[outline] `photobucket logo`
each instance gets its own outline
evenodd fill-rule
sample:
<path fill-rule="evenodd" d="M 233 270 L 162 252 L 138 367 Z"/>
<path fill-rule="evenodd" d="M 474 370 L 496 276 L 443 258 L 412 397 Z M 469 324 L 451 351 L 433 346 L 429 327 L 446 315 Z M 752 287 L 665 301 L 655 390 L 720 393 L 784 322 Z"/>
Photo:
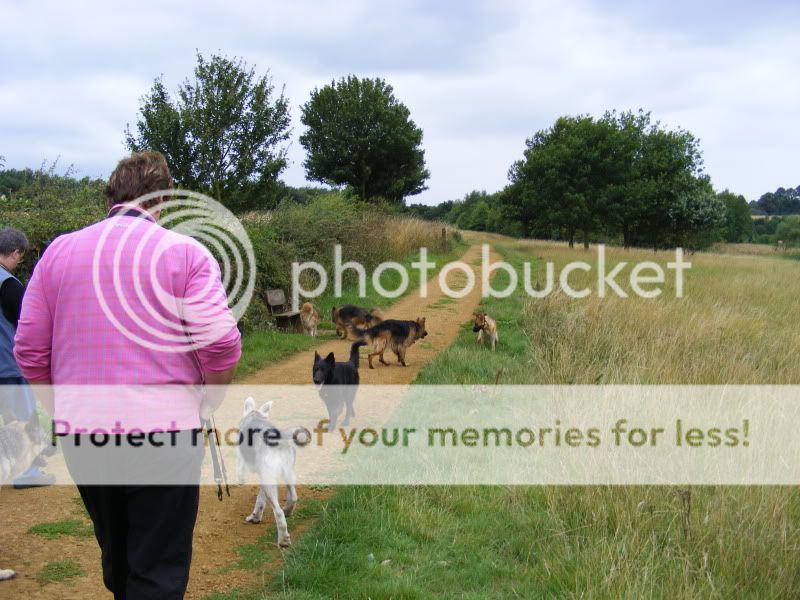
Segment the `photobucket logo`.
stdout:
<path fill-rule="evenodd" d="M 489 244 L 482 244 L 478 279 L 473 267 L 461 261 L 445 263 L 438 274 L 439 287 L 445 296 L 458 299 L 470 294 L 480 280 L 482 297 L 506 298 L 515 293 L 521 285 L 528 296 L 535 298 L 544 298 L 558 289 L 570 298 L 584 298 L 595 292 L 600 299 L 611 295 L 626 298 L 630 296 L 621 284 L 626 284 L 632 295 L 642 298 L 654 298 L 661 295 L 669 277 L 667 271 L 674 271 L 674 293 L 677 298 L 684 297 L 684 271 L 691 268 L 691 263 L 684 260 L 683 249 L 675 249 L 675 260 L 666 263 L 666 271 L 662 265 L 653 261 L 643 261 L 632 264 L 630 272 L 626 272 L 629 263 L 621 260 L 609 269 L 605 245 L 598 245 L 596 266 L 585 261 L 572 261 L 565 264 L 556 278 L 556 265 L 552 262 L 544 262 L 544 283 L 533 276 L 532 263 L 524 261 L 521 275 L 515 266 L 505 261 L 491 261 Z M 319 262 L 292 263 L 292 305 L 294 310 L 298 310 L 301 298 L 310 299 L 318 297 L 327 291 L 329 282 L 328 272 Z M 398 262 L 385 262 L 378 265 L 372 273 L 372 287 L 381 297 L 396 298 L 408 292 L 410 281 L 408 269 Z M 352 261 L 342 263 L 342 247 L 337 244 L 334 248 L 333 295 L 338 298 L 342 296 L 343 274 L 350 269 L 358 276 L 358 296 L 366 298 L 367 271 L 363 264 Z M 419 272 L 419 297 L 428 298 L 428 274 L 436 268 L 436 263 L 429 261 L 427 249 L 421 247 L 418 261 L 412 262 L 411 269 Z M 395 271 L 399 279 L 398 286 L 387 290 L 382 283 L 382 275 L 388 271 Z M 316 287 L 307 290 L 301 282 L 306 271 L 316 274 Z M 493 286 L 493 275 L 497 272 L 504 272 L 507 276 L 505 285 L 498 289 Z M 462 274 L 463 285 L 453 289 L 447 279 L 453 273 Z"/>
<path fill-rule="evenodd" d="M 252 244 L 242 224 L 236 216 L 214 199 L 199 193 L 186 190 L 163 190 L 144 195 L 106 219 L 93 255 L 92 272 L 93 289 L 105 316 L 125 337 L 146 348 L 171 353 L 189 352 L 212 344 L 226 335 L 245 312 L 253 296 L 256 268 Z M 149 226 L 147 215 L 159 222 L 162 227 Z M 135 217 L 122 220 L 119 216 Z"/>

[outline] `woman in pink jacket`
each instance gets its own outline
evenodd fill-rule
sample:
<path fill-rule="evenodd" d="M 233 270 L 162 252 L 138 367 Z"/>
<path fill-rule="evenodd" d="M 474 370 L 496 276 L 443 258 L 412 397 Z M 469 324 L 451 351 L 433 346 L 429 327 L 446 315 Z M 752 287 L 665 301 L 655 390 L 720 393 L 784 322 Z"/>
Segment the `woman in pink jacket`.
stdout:
<path fill-rule="evenodd" d="M 54 433 L 59 434 L 70 471 L 92 519 L 102 554 L 104 582 L 115 598 L 182 598 L 188 581 L 193 531 L 199 500 L 199 473 L 203 450 L 199 414 L 203 384 L 229 384 L 240 355 L 240 335 L 227 301 L 217 262 L 198 242 L 158 226 L 159 207 L 173 186 L 164 156 L 146 151 L 121 160 L 105 188 L 109 212 L 105 220 L 52 241 L 36 266 L 25 296 L 15 338 L 15 356 L 24 376 L 33 384 L 53 384 Z M 150 447 L 140 450 L 142 440 L 166 444 L 172 452 Z M 124 451 L 110 450 L 132 440 L 138 440 Z"/>

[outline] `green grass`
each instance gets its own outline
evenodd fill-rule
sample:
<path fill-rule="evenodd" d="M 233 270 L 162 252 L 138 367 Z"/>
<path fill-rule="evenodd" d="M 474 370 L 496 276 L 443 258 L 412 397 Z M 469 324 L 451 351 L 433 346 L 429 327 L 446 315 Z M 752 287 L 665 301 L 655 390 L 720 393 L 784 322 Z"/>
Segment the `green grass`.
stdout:
<path fill-rule="evenodd" d="M 328 339 L 333 339 L 333 336 L 319 336 L 315 338 L 304 334 L 286 332 L 275 330 L 248 333 L 242 340 L 242 355 L 236 371 L 237 378 L 243 378 L 257 371 L 265 365 L 282 360 L 296 353 L 304 351 Z"/>
<path fill-rule="evenodd" d="M 680 489 L 655 487 L 578 488 L 560 487 L 485 487 L 350 487 L 341 489 L 329 504 L 324 516 L 288 555 L 283 572 L 272 580 L 271 591 L 293 598 L 296 592 L 310 598 L 617 598 L 790 597 L 800 583 L 800 572 L 796 568 L 797 541 L 791 538 L 776 546 L 773 532 L 800 517 L 800 498 L 789 489 L 703 488 L 694 489 L 691 511 L 687 513 Z M 380 563 L 388 558 L 392 562 L 383 568 Z"/>
<path fill-rule="evenodd" d="M 265 565 L 273 558 L 268 550 L 275 547 L 277 536 L 277 531 L 273 522 L 271 513 L 268 509 L 265 513 L 264 521 L 267 525 L 263 533 L 255 543 L 239 545 L 236 550 L 238 559 L 232 568 L 243 569 L 256 569 Z M 292 527 L 305 520 L 318 517 L 322 514 L 324 507 L 322 502 L 313 498 L 308 498 L 299 503 L 293 515 L 289 517 L 288 522 L 291 534 Z"/>
<path fill-rule="evenodd" d="M 50 583 L 68 581 L 76 577 L 81 577 L 86 575 L 85 571 L 72 559 L 68 558 L 60 561 L 45 564 L 43 568 L 37 573 L 36 578 L 37 582 L 42 586 L 46 585 Z"/>
<path fill-rule="evenodd" d="M 86 537 L 90 537 L 94 535 L 94 531 L 93 526 L 82 521 L 74 519 L 68 519 L 60 521 L 41 523 L 33 526 L 28 529 L 27 533 L 50 539 L 56 539 L 63 536 Z"/>
<path fill-rule="evenodd" d="M 509 383 L 509 376 L 518 379 L 520 373 L 526 370 L 526 363 L 518 358 L 525 353 L 529 340 L 528 334 L 519 326 L 524 300 L 521 295 L 513 295 L 508 298 L 483 298 L 477 309 L 486 312 L 496 320 L 499 333 L 499 341 L 494 352 L 486 341 L 481 347 L 477 342 L 477 334 L 472 331 L 472 322 L 464 324 L 456 341 L 443 351 L 420 372 L 415 383 L 420 384 L 457 384 L 494 383 L 499 373 L 500 383 Z M 521 273 L 523 260 L 530 260 L 529 255 L 501 246 L 495 248 Z M 508 273 L 499 270 L 492 283 L 495 289 L 503 289 L 508 283 Z M 536 273 L 539 265 L 534 261 L 532 273 Z"/>
<path fill-rule="evenodd" d="M 313 338 L 304 334 L 273 330 L 254 332 L 243 337 L 242 344 L 242 357 L 237 368 L 237 378 L 246 377 L 264 366 L 284 359 L 296 353 L 305 351 L 314 346 L 327 340 L 334 339 L 334 325 L 330 319 L 332 307 L 347 304 L 355 304 L 370 308 L 385 308 L 417 289 L 419 285 L 419 271 L 409 266 L 418 259 L 418 252 L 404 261 L 398 261 L 409 269 L 409 285 L 404 295 L 397 298 L 385 298 L 378 293 L 372 284 L 371 274 L 367 273 L 366 297 L 359 297 L 357 285 L 343 286 L 342 297 L 336 298 L 331 294 L 323 295 L 313 301 L 319 312 L 321 320 L 319 329 L 330 333 Z M 427 273 L 430 279 L 446 262 L 451 261 L 463 254 L 468 246 L 462 242 L 452 242 L 450 252 L 429 252 L 428 260 L 436 263 L 436 269 Z M 401 282 L 400 277 L 394 269 L 382 272 L 380 282 L 384 289 L 395 290 Z"/>
<path fill-rule="evenodd" d="M 285 599 L 360 598 L 794 598 L 800 583 L 800 496 L 794 488 L 760 487 L 550 486 L 418 487 L 341 487 L 309 530 L 286 555 L 285 565 L 266 588 L 240 598 L 280 597 Z M 665 295 L 657 300 L 569 300 L 558 295 L 546 300 L 531 300 L 519 294 L 506 299 L 484 299 L 481 307 L 498 320 L 500 339 L 497 352 L 478 346 L 470 325 L 465 325 L 455 343 L 423 368 L 417 383 L 493 383 L 499 372 L 501 383 L 800 383 L 800 368 L 796 359 L 800 340 L 794 323 L 800 303 L 800 278 L 794 264 L 769 258 L 694 255 L 683 301 Z M 534 273 L 540 273 L 543 261 L 592 260 L 581 251 L 523 243 L 501 248 L 510 263 L 534 260 Z M 619 252 L 609 260 L 668 260 L 664 254 Z M 494 287 L 501 288 L 505 274 L 499 273 Z"/>

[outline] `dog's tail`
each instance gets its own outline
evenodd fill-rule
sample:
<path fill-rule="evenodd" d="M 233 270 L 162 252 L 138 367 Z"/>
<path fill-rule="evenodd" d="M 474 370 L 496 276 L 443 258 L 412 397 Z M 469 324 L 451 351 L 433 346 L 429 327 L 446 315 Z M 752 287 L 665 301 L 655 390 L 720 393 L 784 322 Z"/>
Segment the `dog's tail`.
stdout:
<path fill-rule="evenodd" d="M 364 339 L 360 339 L 352 344 L 351 348 L 350 359 L 350 363 L 354 369 L 358 370 L 359 366 L 359 348 L 368 344 Z"/>
<path fill-rule="evenodd" d="M 353 338 L 357 339 L 358 341 L 362 341 L 366 340 L 365 343 L 370 343 L 371 340 L 369 338 L 371 328 L 362 329 L 351 323 L 346 323 L 346 334 Z"/>

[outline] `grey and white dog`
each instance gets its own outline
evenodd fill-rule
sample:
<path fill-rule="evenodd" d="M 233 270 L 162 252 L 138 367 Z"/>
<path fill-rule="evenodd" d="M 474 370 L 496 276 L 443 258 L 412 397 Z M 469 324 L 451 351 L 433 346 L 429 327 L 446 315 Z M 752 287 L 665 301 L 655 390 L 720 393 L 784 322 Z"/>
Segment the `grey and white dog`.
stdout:
<path fill-rule="evenodd" d="M 44 462 L 41 456 L 55 453 L 55 447 L 51 445 L 46 433 L 39 425 L 38 420 L 35 415 L 29 422 L 14 421 L 0 428 L 0 484 L 5 484 L 10 482 L 21 474 L 34 464 L 43 466 Z M 16 576 L 16 571 L 9 569 L 0 569 L 0 581 L 10 579 Z"/>
<path fill-rule="evenodd" d="M 272 406 L 272 401 L 266 403 L 256 410 L 253 398 L 246 398 L 243 415 L 239 425 L 240 433 L 238 451 L 237 472 L 239 483 L 244 484 L 247 472 L 258 473 L 260 485 L 252 513 L 246 518 L 246 522 L 256 524 L 261 522 L 265 506 L 269 503 L 275 519 L 279 546 L 287 547 L 291 544 L 286 519 L 294 510 L 297 502 L 295 483 L 296 444 L 299 436 L 311 435 L 305 428 L 300 427 L 280 429 L 268 420 L 269 412 Z M 279 502 L 278 487 L 281 480 L 287 485 L 288 491 L 286 503 L 282 509 Z"/>

